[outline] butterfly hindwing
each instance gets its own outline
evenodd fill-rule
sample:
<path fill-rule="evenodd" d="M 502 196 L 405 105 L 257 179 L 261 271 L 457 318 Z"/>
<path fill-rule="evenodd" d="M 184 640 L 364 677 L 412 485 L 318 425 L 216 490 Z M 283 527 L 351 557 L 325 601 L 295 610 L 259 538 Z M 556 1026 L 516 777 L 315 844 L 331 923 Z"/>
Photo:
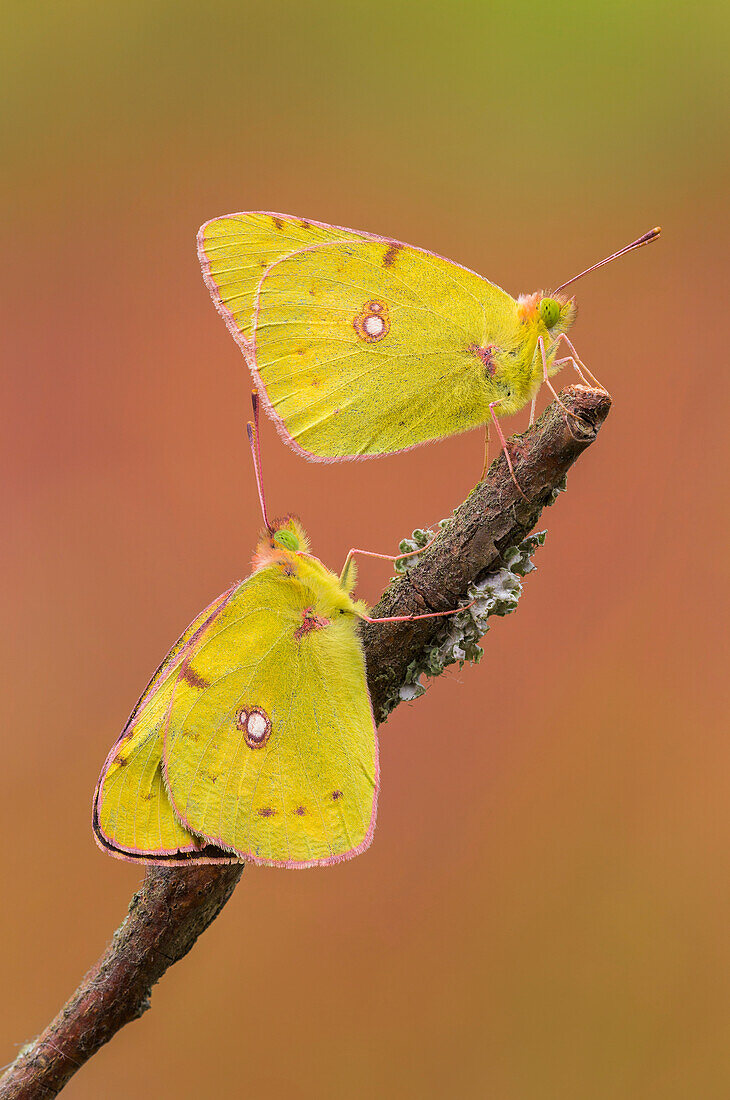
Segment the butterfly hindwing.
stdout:
<path fill-rule="evenodd" d="M 235 586 L 219 597 L 193 621 L 164 660 L 137 704 L 122 733 L 107 758 L 94 794 L 93 811 L 94 835 L 100 847 L 119 858 L 156 864 L 187 862 L 231 862 L 230 856 L 202 850 L 205 846 L 185 829 L 175 816 L 164 786 L 162 771 L 162 756 L 164 724 L 172 698 L 190 688 L 181 678 L 180 670 L 207 631 L 211 629 L 235 590 Z"/>
<path fill-rule="evenodd" d="M 311 591 L 273 566 L 261 570 L 243 583 L 226 611 L 224 624 L 208 634 L 190 661 L 188 679 L 199 684 L 198 692 L 174 699 L 167 720 L 164 754 L 167 787 L 178 816 L 193 833 L 250 861 L 293 867 L 332 863 L 359 853 L 370 843 L 374 826 L 378 778 L 377 745 L 365 678 L 364 657 L 351 615 L 330 623 L 321 615 Z"/>
<path fill-rule="evenodd" d="M 507 294 L 472 272 L 428 252 L 383 240 L 357 240 L 326 243 L 289 254 L 269 267 L 258 289 L 254 337 L 256 369 L 270 407 L 295 445 L 311 457 L 327 460 L 389 453 L 473 428 L 489 419 L 489 402 L 501 396 L 491 378 L 486 333 L 507 335 L 514 323 L 515 302 Z"/>

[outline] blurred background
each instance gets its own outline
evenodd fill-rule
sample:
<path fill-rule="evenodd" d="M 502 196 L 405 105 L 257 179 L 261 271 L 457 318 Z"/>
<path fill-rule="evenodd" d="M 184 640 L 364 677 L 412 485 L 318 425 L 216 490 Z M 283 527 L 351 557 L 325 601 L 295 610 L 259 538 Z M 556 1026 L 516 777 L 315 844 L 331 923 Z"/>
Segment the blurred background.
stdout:
<path fill-rule="evenodd" d="M 0 1064 L 46 1024 L 108 942 L 142 873 L 97 851 L 90 833 L 90 796 L 106 753 L 159 660 L 196 612 L 247 570 L 260 521 L 245 433 L 250 384 L 243 360 L 208 298 L 194 251 L 199 223 L 230 211 L 263 208 L 370 230 L 424 246 L 477 270 L 515 294 L 555 285 L 660 222 L 662 240 L 580 283 L 574 342 L 616 401 L 600 439 L 569 477 L 569 490 L 543 518 L 549 533 L 517 614 L 492 627 L 481 666 L 448 673 L 416 704 L 401 707 L 381 731 L 383 785 L 376 841 L 364 857 L 328 870 L 294 873 L 250 867 L 222 916 L 153 992 L 152 1011 L 118 1035 L 67 1087 L 68 1097 L 458 1097 L 521 1100 L 725 1098 L 730 1090 L 730 834 L 726 611 L 727 510 L 721 496 L 727 464 L 727 161 L 729 8 L 717 0 L 691 10 L 658 0 L 532 3 L 195 3 L 75 1 L 6 6 L 0 56 L 2 96 L 3 316 L 3 701 L 1 791 Z M 451 513 L 481 470 L 480 432 L 376 463 L 309 465 L 283 446 L 265 419 L 262 448 L 271 510 L 298 510 L 323 561 L 337 568 L 351 545 L 391 551 L 414 527 Z M 362 565 L 360 594 L 374 601 L 390 573 L 385 562 Z M 460 735 L 442 738 L 457 706 Z M 508 424 L 522 431 L 528 410 Z"/>

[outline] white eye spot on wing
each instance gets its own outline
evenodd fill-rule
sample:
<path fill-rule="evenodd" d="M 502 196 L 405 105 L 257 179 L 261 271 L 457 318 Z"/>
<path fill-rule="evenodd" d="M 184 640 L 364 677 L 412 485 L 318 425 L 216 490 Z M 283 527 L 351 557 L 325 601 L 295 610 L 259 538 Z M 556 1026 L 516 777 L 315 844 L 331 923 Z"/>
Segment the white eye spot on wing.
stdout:
<path fill-rule="evenodd" d="M 390 324 L 388 307 L 384 302 L 377 300 L 370 300 L 365 303 L 352 322 L 358 336 L 363 342 L 372 343 L 385 337 L 390 329 Z"/>
<path fill-rule="evenodd" d="M 264 709 L 260 707 L 245 707 L 238 711 L 236 717 L 236 726 L 245 733 L 246 744 L 253 749 L 262 747 L 268 741 L 272 727 L 270 718 Z"/>
<path fill-rule="evenodd" d="M 364 320 L 363 326 L 368 335 L 372 336 L 376 336 L 380 335 L 385 327 L 382 317 L 375 315 L 371 315 Z"/>
<path fill-rule="evenodd" d="M 266 719 L 260 714 L 255 712 L 250 714 L 247 723 L 247 732 L 252 739 L 259 741 L 264 737 L 267 729 L 267 724 Z"/>

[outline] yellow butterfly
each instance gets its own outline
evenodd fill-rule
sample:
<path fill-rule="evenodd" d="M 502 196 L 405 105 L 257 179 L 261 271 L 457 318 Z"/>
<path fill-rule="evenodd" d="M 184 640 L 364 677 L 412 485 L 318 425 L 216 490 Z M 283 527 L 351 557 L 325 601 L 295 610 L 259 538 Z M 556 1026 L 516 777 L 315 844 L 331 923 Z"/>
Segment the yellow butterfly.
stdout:
<path fill-rule="evenodd" d="M 548 377 L 568 361 L 581 373 L 586 370 L 566 335 L 575 317 L 575 302 L 561 292 L 577 278 L 660 235 L 657 227 L 549 294 L 535 293 L 515 298 L 481 276 L 436 254 L 386 238 L 281 214 L 248 211 L 205 222 L 198 233 L 198 252 L 207 284 L 216 305 L 245 356 L 266 407 L 287 443 L 310 459 L 326 462 L 394 453 L 494 421 L 510 461 L 496 416 L 514 413 L 535 397 L 542 381 L 554 392 Z M 555 358 L 561 341 L 566 344 L 567 356 Z"/>
<path fill-rule="evenodd" d="M 150 864 L 250 862 L 289 867 L 323 866 L 357 855 L 370 845 L 374 829 L 379 781 L 377 741 L 357 623 L 400 620 L 369 618 L 365 604 L 352 598 L 355 574 L 351 552 L 339 578 L 310 553 L 306 535 L 296 517 L 268 522 L 261 483 L 257 431 L 248 425 L 265 527 L 257 548 L 251 577 L 230 587 L 194 620 L 159 667 L 104 764 L 93 800 L 93 832 L 99 845 L 116 857 Z"/>

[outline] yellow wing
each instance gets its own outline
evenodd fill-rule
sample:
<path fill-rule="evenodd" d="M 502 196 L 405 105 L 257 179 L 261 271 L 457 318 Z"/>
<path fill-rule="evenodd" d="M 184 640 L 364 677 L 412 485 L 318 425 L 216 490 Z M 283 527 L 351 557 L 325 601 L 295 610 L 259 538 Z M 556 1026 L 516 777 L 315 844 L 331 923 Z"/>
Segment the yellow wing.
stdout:
<path fill-rule="evenodd" d="M 509 295 L 476 274 L 428 252 L 382 240 L 357 240 L 322 244 L 292 253 L 269 266 L 259 286 L 254 324 L 254 350 L 257 374 L 270 409 L 295 447 L 309 456 L 323 461 L 388 454 L 476 427 L 489 419 L 489 402 L 510 399 L 505 370 L 496 370 L 518 341 L 517 303 Z"/>
<path fill-rule="evenodd" d="M 167 656 L 138 702 L 123 731 L 107 758 L 94 794 L 92 819 L 95 838 L 100 847 L 115 857 L 148 864 L 233 862 L 230 855 L 212 849 L 190 834 L 176 818 L 164 787 L 161 768 L 164 722 L 173 694 L 178 698 L 194 689 L 185 676 L 186 662 L 202 638 L 222 614 L 237 586 L 233 587 L 219 597 L 194 620 Z"/>
<path fill-rule="evenodd" d="M 204 224 L 198 232 L 198 253 L 205 280 L 215 304 L 245 355 L 249 360 L 254 306 L 258 285 L 265 271 L 273 262 L 303 247 L 328 241 L 359 238 L 357 233 L 287 215 L 264 212 L 247 212 L 216 218 Z"/>
<path fill-rule="evenodd" d="M 187 679 L 200 685 L 198 690 L 174 695 L 166 721 L 164 768 L 167 788 L 177 816 L 191 832 L 247 861 L 299 868 L 332 863 L 358 854 L 369 845 L 374 829 L 378 782 L 377 744 L 366 684 L 363 654 L 352 615 L 335 615 L 313 588 L 274 564 L 259 571 L 240 587 L 216 628 L 208 632 L 187 666 Z"/>

